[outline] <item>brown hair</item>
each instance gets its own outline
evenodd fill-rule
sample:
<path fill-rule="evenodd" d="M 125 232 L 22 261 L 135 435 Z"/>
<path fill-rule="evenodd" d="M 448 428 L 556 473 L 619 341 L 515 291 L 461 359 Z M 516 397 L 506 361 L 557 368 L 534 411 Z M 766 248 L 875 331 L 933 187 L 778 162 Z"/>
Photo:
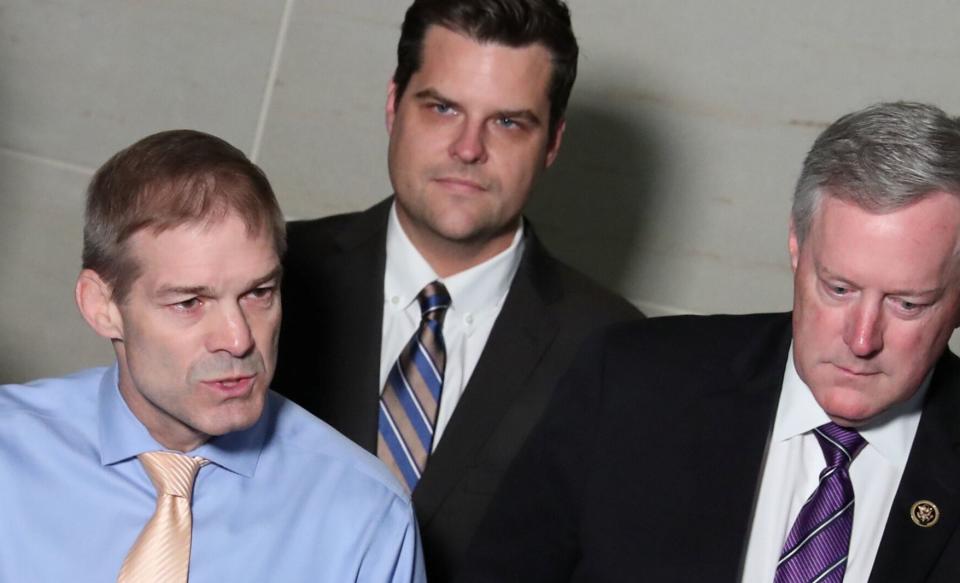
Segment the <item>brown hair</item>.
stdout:
<path fill-rule="evenodd" d="M 151 135 L 118 152 L 95 173 L 87 190 L 82 259 L 83 267 L 95 271 L 111 286 L 114 300 L 122 303 L 139 274 L 139 267 L 126 251 L 126 241 L 139 230 L 149 228 L 157 233 L 189 223 L 218 221 L 231 211 L 237 213 L 252 235 L 258 235 L 264 227 L 272 237 L 276 253 L 282 257 L 285 250 L 285 223 L 274 193 L 264 173 L 239 150 L 220 138 L 195 130 L 172 130 Z"/>
<path fill-rule="evenodd" d="M 551 107 L 549 125 L 551 139 L 555 136 L 556 129 L 563 118 L 576 75 L 579 48 L 573 32 L 568 8 L 562 0 L 415 0 L 406 13 L 397 50 L 398 63 L 393 77 L 396 87 L 395 100 L 399 102 L 413 74 L 419 70 L 422 64 L 423 41 L 427 30 L 431 25 L 438 25 L 465 35 L 480 42 L 493 42 L 512 47 L 523 47 L 540 43 L 551 52 L 553 68 L 548 95 Z"/>

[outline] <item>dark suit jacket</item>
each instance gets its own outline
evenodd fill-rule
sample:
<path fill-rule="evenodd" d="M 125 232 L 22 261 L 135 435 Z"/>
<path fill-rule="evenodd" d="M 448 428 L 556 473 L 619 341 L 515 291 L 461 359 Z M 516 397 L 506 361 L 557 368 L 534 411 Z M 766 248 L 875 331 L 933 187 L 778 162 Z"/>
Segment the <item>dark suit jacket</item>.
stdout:
<path fill-rule="evenodd" d="M 641 316 L 626 300 L 607 292 L 548 255 L 534 234 L 528 228 L 525 252 L 506 300 L 463 395 L 413 494 L 430 581 L 449 581 L 507 466 L 541 413 L 553 389 L 584 338 L 602 325 Z M 279 365 L 274 387 L 370 451 L 376 451 L 386 230 L 391 198 L 364 212 L 290 224 L 282 294 L 284 314 L 281 335 Z"/>
<path fill-rule="evenodd" d="M 766 444 L 774 421 L 791 335 L 790 314 L 662 318 L 617 327 L 588 343 L 505 478 L 484 524 L 479 529 L 458 581 L 475 582 L 733 582 L 739 581 Z M 960 582 L 960 361 L 947 351 L 937 364 L 914 442 L 874 563 L 870 583 Z M 908 515 L 912 504 L 924 498 L 939 505 L 941 520 L 929 529 L 915 526 Z"/>

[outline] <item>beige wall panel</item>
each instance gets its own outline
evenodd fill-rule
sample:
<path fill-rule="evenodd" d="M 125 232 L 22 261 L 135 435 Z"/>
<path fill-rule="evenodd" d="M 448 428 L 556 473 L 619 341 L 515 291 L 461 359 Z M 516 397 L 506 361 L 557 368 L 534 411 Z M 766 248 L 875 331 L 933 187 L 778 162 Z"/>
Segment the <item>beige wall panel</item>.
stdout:
<path fill-rule="evenodd" d="M 3 259 L 0 263 L 0 297 L 4 298 L 0 319 L 0 382 L 23 381 L 43 376 L 59 375 L 83 367 L 112 362 L 113 354 L 108 341 L 102 339 L 87 327 L 75 306 L 73 296 L 74 283 L 80 270 L 83 194 L 89 176 L 81 172 L 56 167 L 0 151 L 0 247 Z"/>
<path fill-rule="evenodd" d="M 879 100 L 914 99 L 936 102 L 952 113 L 960 113 L 960 93 L 953 71 L 960 39 L 951 32 L 960 14 L 960 6 L 946 1 L 915 4 L 863 2 L 692 2 L 570 1 L 582 49 L 580 74 L 574 95 L 565 150 L 541 191 L 568 191 L 557 209 L 540 195 L 532 212 L 560 254 L 655 314 L 681 312 L 739 312 L 788 308 L 792 294 L 785 245 L 790 195 L 804 155 L 818 132 L 841 114 Z M 590 193 L 585 203 L 569 191 Z"/>
<path fill-rule="evenodd" d="M 380 0 L 355 3 L 328 1 L 295 3 L 269 112 L 259 161 L 272 180 L 286 214 L 293 218 L 309 218 L 365 208 L 391 192 L 386 167 L 387 136 L 384 119 L 384 105 L 387 86 L 395 64 L 395 45 L 406 4 L 393 0 Z"/>
<path fill-rule="evenodd" d="M 180 127 L 204 128 L 250 151 L 284 2 L 265 0 L 166 0 L 161 2 L 114 0 L 3 0 L 0 13 L 0 146 L 95 168 L 120 147 L 155 131 Z"/>
<path fill-rule="evenodd" d="M 875 101 L 904 98 L 936 102 L 953 114 L 960 114 L 960 80 L 955 73 L 960 47 L 960 4 L 946 0 L 906 3 L 893 0 L 771 1 L 569 0 L 583 54 L 565 143 L 558 162 L 539 187 L 530 212 L 540 233 L 558 254 L 654 314 L 787 309 L 792 295 L 785 243 L 790 195 L 804 154 L 817 133 L 837 116 Z M 389 193 L 383 106 L 405 3 L 394 0 L 241 0 L 141 2 L 114 0 L 0 0 L 0 242 L 3 246 L 0 285 L 6 301 L 0 315 L 0 380 L 58 373 L 109 358 L 109 347 L 87 332 L 69 297 L 79 258 L 80 198 L 87 174 L 115 150 L 154 130 L 193 126 L 221 135 L 255 156 L 269 174 L 288 216 L 301 219 L 364 208 Z"/>

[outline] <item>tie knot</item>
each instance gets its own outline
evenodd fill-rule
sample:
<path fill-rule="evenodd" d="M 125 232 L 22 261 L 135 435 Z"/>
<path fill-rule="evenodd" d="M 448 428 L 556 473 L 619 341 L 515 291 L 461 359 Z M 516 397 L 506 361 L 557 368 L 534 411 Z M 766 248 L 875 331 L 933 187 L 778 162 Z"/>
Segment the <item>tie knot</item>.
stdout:
<path fill-rule="evenodd" d="M 438 281 L 433 281 L 425 286 L 418 295 L 417 299 L 420 306 L 422 319 L 442 322 L 446 310 L 450 307 L 451 299 L 444 285 Z"/>
<path fill-rule="evenodd" d="M 867 443 L 856 430 L 840 426 L 830 422 L 814 429 L 815 434 L 819 442 L 829 467 L 835 467 L 840 466 L 847 467 Z"/>
<path fill-rule="evenodd" d="M 172 452 L 160 451 L 141 453 L 138 458 L 154 485 L 158 495 L 171 495 L 191 499 L 195 478 L 200 468 L 209 462 L 205 459 Z"/>

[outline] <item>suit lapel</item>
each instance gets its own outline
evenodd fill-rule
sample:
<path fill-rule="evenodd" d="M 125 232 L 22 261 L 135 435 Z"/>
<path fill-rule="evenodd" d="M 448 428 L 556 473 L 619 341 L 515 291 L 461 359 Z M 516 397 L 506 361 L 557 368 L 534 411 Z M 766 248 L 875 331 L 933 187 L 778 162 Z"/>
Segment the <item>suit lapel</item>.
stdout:
<path fill-rule="evenodd" d="M 522 393 L 527 380 L 555 336 L 559 324 L 551 315 L 549 307 L 562 293 L 553 268 L 546 259 L 546 253 L 528 225 L 526 250 L 503 307 L 496 321 L 476 367 L 437 448 L 431 457 L 426 470 L 413 494 L 421 525 L 426 524 L 447 495 L 464 475 L 479 450 L 488 439 L 507 410 Z"/>
<path fill-rule="evenodd" d="M 951 538 L 955 538 L 960 522 L 960 444 L 960 397 L 956 391 L 960 380 L 960 361 L 948 351 L 939 361 L 932 380 L 914 443 L 888 518 L 871 574 L 870 583 L 910 583 L 932 580 L 935 572 L 939 577 L 935 580 L 960 580 L 960 575 L 953 573 L 949 579 L 946 573 L 935 571 L 942 558 L 946 556 L 946 547 Z M 932 502 L 939 508 L 939 520 L 932 526 L 924 528 L 915 524 L 910 515 L 912 506 L 921 499 Z M 955 541 L 952 553 L 959 552 Z"/>
<path fill-rule="evenodd" d="M 331 371 L 318 371 L 329 378 L 337 389 L 329 392 L 328 412 L 331 423 L 343 433 L 369 451 L 375 452 L 378 416 L 379 380 L 383 309 L 383 275 L 385 267 L 386 226 L 392 197 L 363 212 L 336 236 L 335 241 L 339 252 L 330 257 L 328 272 L 333 280 L 316 282 L 318 286 L 330 286 L 331 299 L 327 313 L 330 322 L 320 324 L 323 329 L 338 330 L 340 334 L 332 348 Z"/>
<path fill-rule="evenodd" d="M 767 444 L 773 428 L 791 336 L 789 319 L 778 322 L 772 337 L 769 333 L 760 334 L 740 352 L 742 358 L 731 363 L 728 371 L 709 376 L 721 389 L 705 394 L 697 403 L 698 413 L 690 418 L 700 420 L 690 430 L 694 442 L 687 448 L 691 461 L 699 467 L 694 473 L 699 477 L 692 486 L 695 495 L 690 499 L 698 511 L 696 521 L 710 536 L 698 539 L 709 543 L 696 548 L 699 565 L 706 571 L 702 573 L 704 580 L 730 581 L 739 580 L 750 532 L 754 507 L 761 480 Z M 725 377 L 733 381 L 725 389 L 718 381 Z"/>

